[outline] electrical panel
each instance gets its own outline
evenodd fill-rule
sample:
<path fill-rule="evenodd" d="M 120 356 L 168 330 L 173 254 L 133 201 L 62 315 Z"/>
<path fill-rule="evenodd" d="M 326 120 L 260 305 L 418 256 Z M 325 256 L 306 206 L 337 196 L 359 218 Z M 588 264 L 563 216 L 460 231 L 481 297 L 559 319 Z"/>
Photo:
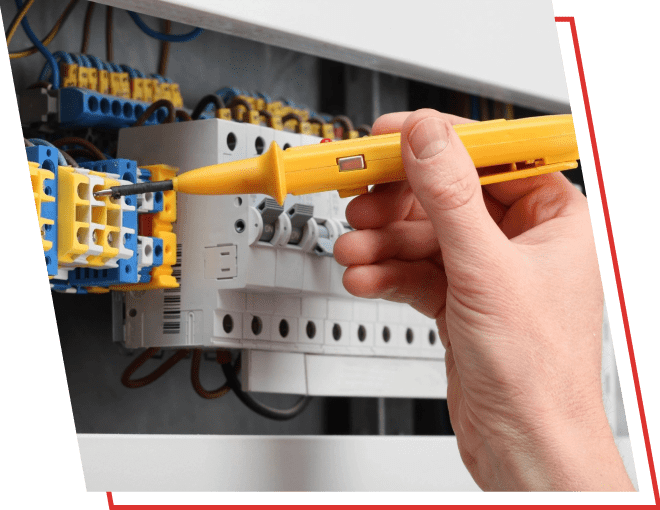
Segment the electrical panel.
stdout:
<path fill-rule="evenodd" d="M 129 347 L 196 347 L 241 349 L 245 354 L 245 385 L 250 391 L 343 396 L 441 397 L 445 395 L 444 350 L 438 338 L 435 322 L 403 304 L 354 298 L 342 286 L 343 268 L 331 257 L 335 239 L 349 229 L 344 213 L 348 199 L 341 199 L 335 191 L 296 197 L 289 195 L 282 207 L 266 195 L 194 196 L 177 193 L 177 218 L 173 230 L 177 238 L 176 289 L 126 293 L 125 343 Z M 204 166 L 258 156 L 274 141 L 283 148 L 322 142 L 318 137 L 218 119 L 121 129 L 117 153 L 125 158 L 135 159 L 140 167 L 160 163 L 185 171 Z"/>

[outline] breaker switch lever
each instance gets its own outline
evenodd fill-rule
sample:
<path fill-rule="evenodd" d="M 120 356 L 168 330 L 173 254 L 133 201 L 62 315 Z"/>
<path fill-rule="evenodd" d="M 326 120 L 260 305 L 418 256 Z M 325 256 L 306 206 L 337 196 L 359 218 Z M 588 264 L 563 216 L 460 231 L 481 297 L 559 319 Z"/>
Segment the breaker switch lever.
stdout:
<path fill-rule="evenodd" d="M 312 205 L 297 203 L 292 206 L 287 212 L 290 220 L 292 229 L 289 244 L 298 245 L 302 238 L 302 232 L 304 227 L 313 216 L 314 209 Z"/>
<path fill-rule="evenodd" d="M 275 200 L 271 198 L 266 198 L 256 207 L 262 217 L 263 223 L 263 232 L 258 241 L 268 242 L 273 238 L 275 231 L 275 224 L 279 216 L 284 212 L 284 208 Z"/>

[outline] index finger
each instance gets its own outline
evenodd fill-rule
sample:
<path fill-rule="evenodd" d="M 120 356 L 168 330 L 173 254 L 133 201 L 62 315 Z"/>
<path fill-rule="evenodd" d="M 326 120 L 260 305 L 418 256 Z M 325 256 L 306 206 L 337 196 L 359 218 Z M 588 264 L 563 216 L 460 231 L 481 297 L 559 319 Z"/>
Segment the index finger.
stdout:
<path fill-rule="evenodd" d="M 379 117 L 374 123 L 372 127 L 372 135 L 387 134 L 400 132 L 404 122 L 412 112 L 399 112 L 386 114 Z M 461 124 L 475 122 L 475 121 L 457 116 L 454 115 L 441 113 L 442 116 L 446 118 L 451 125 Z"/>

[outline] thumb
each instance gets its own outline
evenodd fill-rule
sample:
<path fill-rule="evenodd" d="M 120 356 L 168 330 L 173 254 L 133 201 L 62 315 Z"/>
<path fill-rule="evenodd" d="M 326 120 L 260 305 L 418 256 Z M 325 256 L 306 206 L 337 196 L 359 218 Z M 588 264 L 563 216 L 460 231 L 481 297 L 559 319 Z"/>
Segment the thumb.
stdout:
<path fill-rule="evenodd" d="M 401 131 L 401 153 L 408 180 L 413 192 L 433 224 L 440 246 L 448 277 L 456 271 L 468 274 L 483 269 L 485 264 L 490 265 L 508 245 L 508 241 L 486 209 L 477 171 L 466 149 L 447 118 L 434 110 L 425 109 L 414 112 L 405 121 Z"/>

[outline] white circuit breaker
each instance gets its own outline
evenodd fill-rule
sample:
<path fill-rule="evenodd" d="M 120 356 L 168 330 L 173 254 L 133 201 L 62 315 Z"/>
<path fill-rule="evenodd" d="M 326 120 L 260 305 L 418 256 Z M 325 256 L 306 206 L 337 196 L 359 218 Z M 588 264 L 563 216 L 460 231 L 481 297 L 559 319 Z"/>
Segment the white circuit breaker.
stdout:
<path fill-rule="evenodd" d="M 177 194 L 177 266 L 173 269 L 181 287 L 164 291 L 128 292 L 126 298 L 125 341 L 128 347 L 193 347 L 242 349 L 244 362 L 243 383 L 246 390 L 316 395 L 439 398 L 447 396 L 443 349 L 438 337 L 435 322 L 407 306 L 380 300 L 357 299 L 346 292 L 341 282 L 344 269 L 331 257 L 334 240 L 350 228 L 345 219 L 346 199 L 340 199 L 335 191 L 297 197 L 289 195 L 282 209 L 266 195 L 205 196 Z M 165 164 L 178 167 L 180 172 L 213 164 L 254 157 L 267 150 L 273 140 L 281 147 L 320 143 L 320 138 L 248 124 L 214 119 L 124 129 L 120 131 L 118 156 L 136 160 L 139 165 Z"/>

